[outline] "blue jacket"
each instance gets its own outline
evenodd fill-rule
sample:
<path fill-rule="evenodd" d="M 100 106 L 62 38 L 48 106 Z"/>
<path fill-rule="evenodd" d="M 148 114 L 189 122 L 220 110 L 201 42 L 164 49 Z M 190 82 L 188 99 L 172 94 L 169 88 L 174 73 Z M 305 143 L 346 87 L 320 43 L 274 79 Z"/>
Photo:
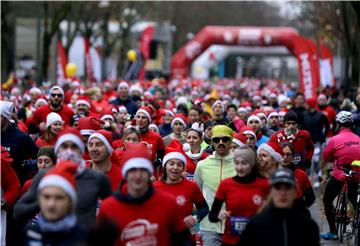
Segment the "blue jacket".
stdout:
<path fill-rule="evenodd" d="M 172 124 L 164 124 L 164 123 L 160 125 L 159 128 L 159 132 L 162 138 L 163 137 L 164 137 L 172 133 L 173 131 L 171 125 Z"/>
<path fill-rule="evenodd" d="M 28 178 L 28 174 L 25 168 L 21 165 L 24 160 L 29 159 L 36 159 L 37 157 L 38 148 L 30 136 L 26 134 L 19 130 L 16 124 L 12 124 L 10 123 L 6 130 L 1 134 L 1 145 L 6 148 L 6 150 L 10 153 L 12 158 L 13 158 L 13 162 L 12 166 L 14 169 L 18 177 L 20 182 L 23 184 L 26 180 Z"/>
<path fill-rule="evenodd" d="M 138 109 L 138 107 L 135 101 L 133 101 L 130 97 L 126 100 L 122 100 L 119 98 L 113 99 L 115 100 L 110 101 L 110 105 L 111 104 L 118 106 L 122 105 L 126 107 L 129 114 L 131 114 L 133 116 L 135 115 Z"/>

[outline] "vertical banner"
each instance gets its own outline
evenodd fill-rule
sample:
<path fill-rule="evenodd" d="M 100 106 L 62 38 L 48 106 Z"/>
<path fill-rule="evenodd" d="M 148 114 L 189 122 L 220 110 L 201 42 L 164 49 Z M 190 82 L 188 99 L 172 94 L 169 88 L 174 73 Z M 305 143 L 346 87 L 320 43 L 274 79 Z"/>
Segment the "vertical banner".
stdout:
<path fill-rule="evenodd" d="M 318 48 L 317 47 L 313 40 L 309 38 L 306 39 L 306 40 L 309 47 L 311 51 L 311 60 L 313 68 L 313 84 L 315 96 L 317 99 L 318 91 L 318 90 L 320 86 L 320 65 Z"/>
<path fill-rule="evenodd" d="M 312 61 L 313 55 L 312 51 L 306 40 L 302 36 L 293 37 L 293 52 L 296 57 L 298 61 L 299 77 L 299 85 L 300 91 L 304 92 L 305 98 L 317 97 L 317 89 L 315 80 L 317 79 L 315 74 L 314 76 L 315 68 Z"/>
<path fill-rule="evenodd" d="M 60 82 L 65 82 L 67 77 L 65 72 L 65 68 L 67 63 L 67 56 L 64 48 L 60 39 L 57 44 L 57 81 Z"/>
<path fill-rule="evenodd" d="M 155 27 L 153 26 L 147 26 L 143 31 L 140 38 L 140 44 L 139 44 L 141 56 L 144 60 L 141 68 L 139 74 L 138 79 L 142 80 L 143 79 L 145 78 L 145 69 L 146 61 L 149 59 L 150 55 L 150 44 L 153 38 Z"/>
<path fill-rule="evenodd" d="M 336 78 L 335 80 L 333 61 L 333 56 L 331 51 L 321 40 L 319 41 L 320 45 L 320 65 L 321 83 L 324 87 L 328 86 L 332 87 L 336 85 Z"/>
<path fill-rule="evenodd" d="M 91 57 L 90 46 L 90 42 L 88 38 L 84 37 L 84 41 L 85 55 L 85 66 L 86 74 L 88 81 L 94 81 L 93 70 L 93 66 Z"/>

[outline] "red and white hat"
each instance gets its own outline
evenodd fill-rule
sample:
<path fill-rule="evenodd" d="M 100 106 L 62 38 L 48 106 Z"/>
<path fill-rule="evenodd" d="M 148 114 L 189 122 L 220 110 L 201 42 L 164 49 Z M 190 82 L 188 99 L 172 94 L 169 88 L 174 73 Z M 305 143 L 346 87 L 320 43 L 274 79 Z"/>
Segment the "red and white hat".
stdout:
<path fill-rule="evenodd" d="M 39 107 L 39 104 L 43 104 L 48 105 L 48 103 L 46 99 L 42 98 L 38 98 L 35 103 L 34 105 L 36 109 L 37 108 Z"/>
<path fill-rule="evenodd" d="M 165 150 L 166 153 L 163 159 L 162 165 L 164 168 L 166 164 L 169 160 L 173 159 L 177 159 L 181 161 L 186 165 L 186 158 L 184 155 L 183 151 L 184 151 L 181 145 L 178 141 L 172 141 L 167 147 Z"/>
<path fill-rule="evenodd" d="M 255 137 L 255 140 L 257 140 L 257 137 L 255 132 L 254 131 L 252 127 L 246 125 L 244 126 L 240 129 L 240 133 L 244 135 L 251 135 Z"/>
<path fill-rule="evenodd" d="M 244 142 L 246 142 L 246 137 L 244 140 L 244 135 L 240 133 L 234 132 L 233 133 L 233 137 L 232 142 L 236 144 L 240 147 L 245 145 Z M 256 137 L 255 138 L 256 140 Z"/>
<path fill-rule="evenodd" d="M 41 180 L 38 186 L 38 192 L 47 187 L 51 186 L 60 188 L 66 192 L 72 200 L 72 204 L 75 205 L 77 200 L 76 189 L 76 180 L 75 175 L 77 171 L 78 165 L 71 161 L 60 161 L 55 167 L 49 170 Z"/>
<path fill-rule="evenodd" d="M 50 96 L 54 89 L 55 90 L 56 89 L 60 91 L 60 92 L 64 97 L 64 92 L 62 88 L 59 86 L 55 86 L 51 87 L 51 88 L 49 92 L 49 98 Z"/>
<path fill-rule="evenodd" d="M 126 107 L 122 105 L 118 107 L 119 113 L 128 113 L 128 111 Z"/>
<path fill-rule="evenodd" d="M 119 86 L 118 84 L 117 91 L 121 90 L 119 89 L 121 88 L 127 88 L 129 91 L 129 85 L 126 81 L 122 80 L 121 82 L 120 80 Z"/>
<path fill-rule="evenodd" d="M 99 130 L 92 134 L 91 134 L 88 140 L 88 144 L 92 138 L 97 138 L 103 142 L 110 156 L 112 155 L 113 149 L 111 145 L 111 144 L 113 140 L 111 132 L 104 130 Z"/>
<path fill-rule="evenodd" d="M 76 144 L 80 149 L 83 154 L 85 150 L 84 142 L 83 144 L 82 138 L 79 131 L 73 128 L 67 128 L 61 133 L 60 133 L 54 147 L 55 153 L 58 153 L 59 148 L 64 142 L 69 141 L 70 141 Z"/>
<path fill-rule="evenodd" d="M 112 112 L 112 107 L 106 107 L 102 110 L 101 114 L 101 118 L 100 119 L 104 121 L 104 120 L 108 119 L 112 119 L 110 120 L 114 121 L 113 110 Z"/>
<path fill-rule="evenodd" d="M 144 106 L 140 108 L 139 108 L 136 113 L 135 118 L 139 113 L 143 113 L 148 119 L 150 124 L 151 120 L 152 122 L 151 114 L 151 110 L 148 106 Z"/>
<path fill-rule="evenodd" d="M 154 171 L 153 165 L 149 158 L 151 158 L 146 146 L 144 144 L 136 143 L 128 143 L 127 151 L 124 154 L 123 159 L 124 161 L 124 165 L 122 169 L 122 175 L 125 179 L 126 178 L 127 172 L 132 169 L 135 168 L 140 168 L 145 169 L 152 175 Z"/>
<path fill-rule="evenodd" d="M 181 123 L 185 128 L 186 126 L 186 119 L 184 115 L 182 114 L 178 114 L 174 115 L 174 117 L 171 123 L 171 127 L 173 127 L 173 126 L 177 121 Z"/>
<path fill-rule="evenodd" d="M 225 107 L 223 102 L 220 100 L 216 100 L 212 105 L 211 109 L 212 107 L 212 111 L 213 109 L 215 106 L 215 105 L 220 104 L 222 108 L 222 112 L 226 111 L 225 110 Z"/>
<path fill-rule="evenodd" d="M 164 111 L 166 116 L 167 115 L 171 115 L 173 118 L 175 115 L 173 112 L 173 111 L 166 109 Z"/>
<path fill-rule="evenodd" d="M 252 121 L 256 121 L 260 123 L 260 127 L 262 127 L 261 119 L 256 115 L 252 115 L 248 117 L 247 121 L 247 125 L 249 125 L 249 122 Z"/>
<path fill-rule="evenodd" d="M 50 126 L 52 124 L 56 122 L 60 122 L 63 123 L 62 117 L 58 114 L 54 112 L 52 112 L 48 114 L 46 118 L 46 128 Z"/>
<path fill-rule="evenodd" d="M 76 102 L 76 106 L 81 105 L 79 104 L 83 104 L 89 107 L 89 108 L 91 107 L 91 103 L 90 99 L 86 96 L 80 96 Z"/>
<path fill-rule="evenodd" d="M 264 150 L 268 152 L 277 162 L 281 162 L 283 159 L 283 155 L 284 155 L 283 151 L 281 147 L 278 143 L 274 142 L 267 142 L 269 143 L 265 143 L 261 144 L 257 150 L 257 154 L 259 155 L 259 152 L 262 150 Z"/>
<path fill-rule="evenodd" d="M 139 84 L 135 84 L 131 86 L 130 89 L 130 94 L 132 94 L 132 92 L 140 92 L 138 93 L 143 94 L 143 90 L 141 86 Z"/>
<path fill-rule="evenodd" d="M 267 118 L 268 122 L 270 118 L 274 116 L 274 117 L 278 117 L 279 115 L 279 113 L 274 110 L 270 112 Z"/>
<path fill-rule="evenodd" d="M 90 135 L 96 131 L 101 129 L 102 126 L 105 125 L 105 122 L 95 117 L 81 117 L 78 122 L 78 126 L 76 127 L 80 130 L 80 134 L 83 135 Z"/>

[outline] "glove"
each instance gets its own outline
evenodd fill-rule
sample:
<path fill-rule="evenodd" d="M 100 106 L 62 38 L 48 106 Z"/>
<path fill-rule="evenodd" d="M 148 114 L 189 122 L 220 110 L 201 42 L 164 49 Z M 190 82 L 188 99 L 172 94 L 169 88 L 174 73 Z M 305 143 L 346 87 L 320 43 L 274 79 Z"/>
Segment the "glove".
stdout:
<path fill-rule="evenodd" d="M 156 168 L 160 166 L 162 166 L 162 161 L 160 159 L 156 159 L 153 163 L 153 166 Z"/>

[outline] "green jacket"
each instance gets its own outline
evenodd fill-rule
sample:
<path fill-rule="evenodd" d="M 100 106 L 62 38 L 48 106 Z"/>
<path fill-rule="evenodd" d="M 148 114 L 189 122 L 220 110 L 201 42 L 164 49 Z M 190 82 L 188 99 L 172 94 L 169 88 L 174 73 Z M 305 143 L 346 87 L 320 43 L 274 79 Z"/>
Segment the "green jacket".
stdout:
<path fill-rule="evenodd" d="M 198 163 L 194 174 L 194 178 L 196 182 L 199 186 L 203 193 L 205 199 L 210 209 L 211 209 L 215 196 L 218 187 L 221 181 L 227 178 L 232 177 L 236 175 L 234 164 L 234 157 L 231 151 L 227 156 L 223 157 L 217 155 L 215 151 L 213 154 Z M 206 216 L 200 223 L 200 230 L 217 232 L 218 233 L 224 233 L 224 222 L 213 223 L 209 221 L 208 216 Z"/>

